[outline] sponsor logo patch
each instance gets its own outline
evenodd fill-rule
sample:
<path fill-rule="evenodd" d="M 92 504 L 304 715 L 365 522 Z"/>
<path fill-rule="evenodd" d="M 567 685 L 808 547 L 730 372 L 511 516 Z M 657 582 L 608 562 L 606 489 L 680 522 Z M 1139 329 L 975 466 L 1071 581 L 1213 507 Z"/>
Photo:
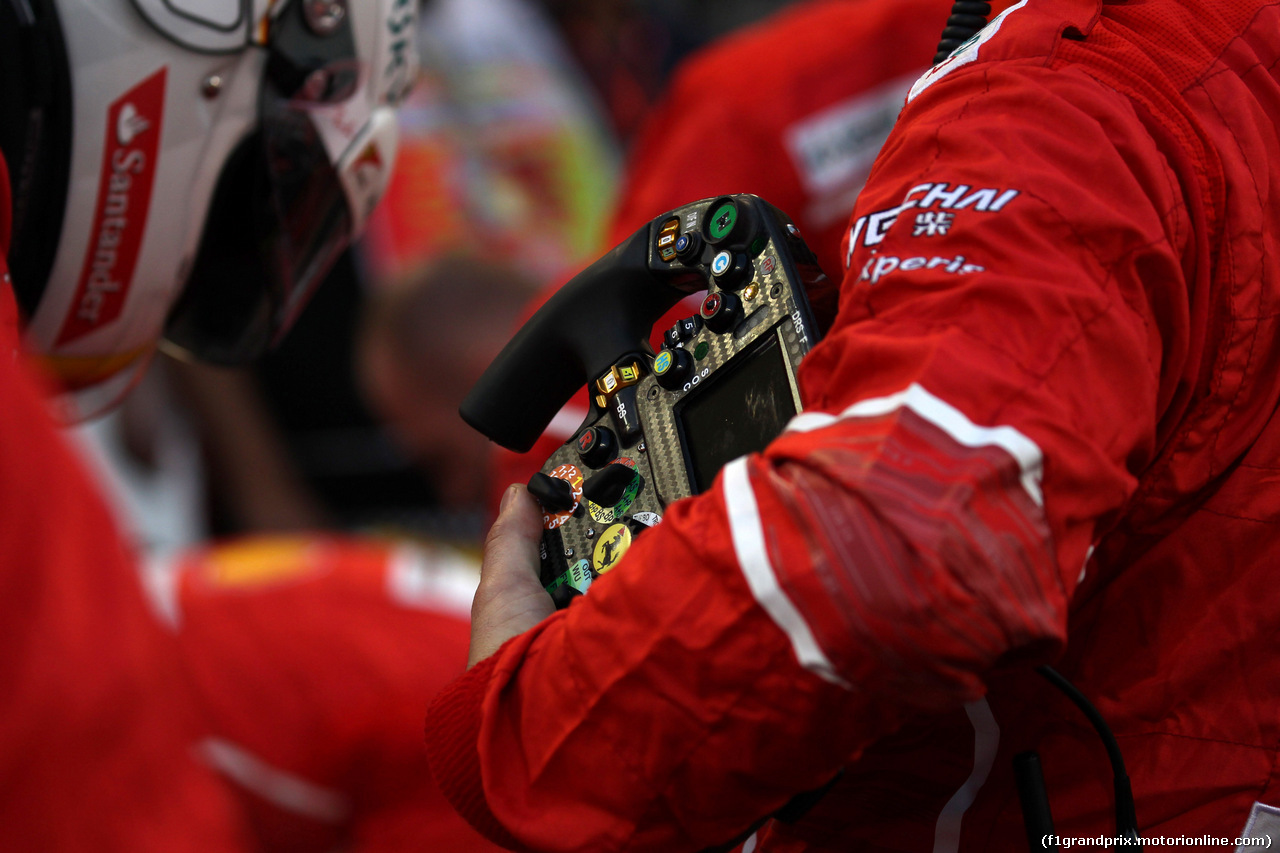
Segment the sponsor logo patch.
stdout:
<path fill-rule="evenodd" d="M 398 103 L 408 95 L 416 78 L 418 62 L 416 48 L 414 43 L 417 3 L 413 0 L 397 0 L 387 11 L 385 19 L 386 31 L 386 58 L 382 73 L 380 100 L 393 104 Z"/>
<path fill-rule="evenodd" d="M 915 219 L 915 226 L 912 233 L 913 238 L 923 236 L 927 237 L 938 236 L 947 234 L 954 220 L 955 214 L 942 212 L 931 211 L 918 214 Z"/>
<path fill-rule="evenodd" d="M 80 338 L 119 318 L 132 281 L 151 202 L 164 102 L 166 71 L 163 67 L 109 105 L 98 197 L 84 263 L 70 309 L 54 345 L 58 347 Z"/>
<path fill-rule="evenodd" d="M 917 214 L 914 219 L 913 236 L 937 236 L 946 234 L 954 224 L 955 214 L 948 211 L 970 210 L 981 213 L 993 213 L 1001 211 L 1022 193 L 1017 189 L 987 188 L 942 182 L 919 184 L 908 191 L 902 203 L 893 207 L 866 214 L 856 219 L 850 229 L 845 261 L 846 267 L 850 265 L 853 253 L 860 246 L 870 247 L 880 244 L 904 211 L 915 209 L 928 212 Z"/>
<path fill-rule="evenodd" d="M 858 278 L 859 282 L 868 282 L 873 285 L 885 277 L 897 271 L 911 271 L 923 269 L 939 269 L 948 274 L 961 275 L 985 271 L 985 266 L 966 262 L 965 257 L 960 255 L 951 258 L 941 257 L 916 256 L 905 258 L 894 256 L 874 256 L 868 260 L 862 269 Z"/>

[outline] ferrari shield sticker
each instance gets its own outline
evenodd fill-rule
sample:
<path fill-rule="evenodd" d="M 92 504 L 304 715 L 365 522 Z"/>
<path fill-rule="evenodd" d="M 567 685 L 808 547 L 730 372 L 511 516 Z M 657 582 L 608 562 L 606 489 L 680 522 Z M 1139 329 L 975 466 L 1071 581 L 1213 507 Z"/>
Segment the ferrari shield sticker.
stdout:
<path fill-rule="evenodd" d="M 599 573 L 604 573 L 612 569 L 627 551 L 631 543 L 631 534 L 629 529 L 625 524 L 619 523 L 611 526 L 605 530 L 596 545 L 593 553 L 592 566 Z"/>

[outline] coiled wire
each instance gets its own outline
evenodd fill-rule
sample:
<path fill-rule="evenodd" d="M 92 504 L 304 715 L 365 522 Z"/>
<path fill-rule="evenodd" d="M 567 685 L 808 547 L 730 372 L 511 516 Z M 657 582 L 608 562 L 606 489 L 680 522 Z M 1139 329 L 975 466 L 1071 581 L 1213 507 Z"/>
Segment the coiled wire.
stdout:
<path fill-rule="evenodd" d="M 986 26 L 992 5 L 984 0 L 956 0 L 953 5 L 951 14 L 946 23 L 933 62 L 934 66 L 942 62 L 962 44 Z"/>

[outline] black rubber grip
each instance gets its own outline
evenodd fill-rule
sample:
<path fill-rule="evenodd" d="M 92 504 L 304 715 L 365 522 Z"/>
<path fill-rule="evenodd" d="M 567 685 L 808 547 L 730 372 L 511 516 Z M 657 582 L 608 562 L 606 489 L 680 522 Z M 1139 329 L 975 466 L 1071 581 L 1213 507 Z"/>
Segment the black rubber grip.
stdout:
<path fill-rule="evenodd" d="M 467 423 L 503 447 L 520 452 L 529 450 L 562 406 L 589 380 L 603 373 L 629 353 L 652 353 L 647 341 L 654 323 L 686 294 L 706 285 L 678 287 L 676 283 L 689 277 L 655 275 L 649 264 L 651 222 L 565 284 L 516 334 L 481 377 L 461 405 L 460 414 Z"/>

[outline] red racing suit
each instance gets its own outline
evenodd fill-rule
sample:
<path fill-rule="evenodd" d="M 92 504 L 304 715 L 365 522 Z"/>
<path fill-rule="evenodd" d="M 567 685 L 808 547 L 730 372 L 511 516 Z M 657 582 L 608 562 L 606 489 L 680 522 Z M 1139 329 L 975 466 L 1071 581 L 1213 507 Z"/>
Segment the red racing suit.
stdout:
<path fill-rule="evenodd" d="M 136 572 L 135 556 L 124 543 L 83 465 L 58 433 L 45 407 L 44 391 L 18 358 L 18 316 L 6 269 L 10 227 L 8 174 L 0 157 L 0 436 L 0 552 L 4 563 L 0 577 L 0 803 L 0 848 L 17 851 L 213 853 L 247 849 L 248 835 L 225 787 L 189 748 L 200 730 L 199 715 L 184 684 L 177 646 L 151 616 Z"/>
<path fill-rule="evenodd" d="M 1075 707 L 1031 671 L 1050 660 L 1100 708 L 1125 752 L 1143 835 L 1234 838 L 1278 814 L 1280 588 L 1271 577 L 1280 558 L 1280 382 L 1280 223 L 1271 210 L 1279 186 L 1280 3 L 1268 0 L 1020 1 L 915 86 L 854 210 L 839 319 L 800 369 L 806 409 L 765 452 L 730 462 L 707 493 L 676 505 L 585 598 L 508 643 L 439 696 L 429 717 L 431 766 L 450 799 L 476 826 L 518 850 L 698 850 L 721 842 L 846 767 L 836 787 L 797 824 L 770 823 L 751 844 L 766 851 L 1010 851 L 1027 849 L 1010 760 L 1026 748 L 1039 750 L 1060 836 L 1112 835 L 1112 777 L 1102 743 Z"/>

